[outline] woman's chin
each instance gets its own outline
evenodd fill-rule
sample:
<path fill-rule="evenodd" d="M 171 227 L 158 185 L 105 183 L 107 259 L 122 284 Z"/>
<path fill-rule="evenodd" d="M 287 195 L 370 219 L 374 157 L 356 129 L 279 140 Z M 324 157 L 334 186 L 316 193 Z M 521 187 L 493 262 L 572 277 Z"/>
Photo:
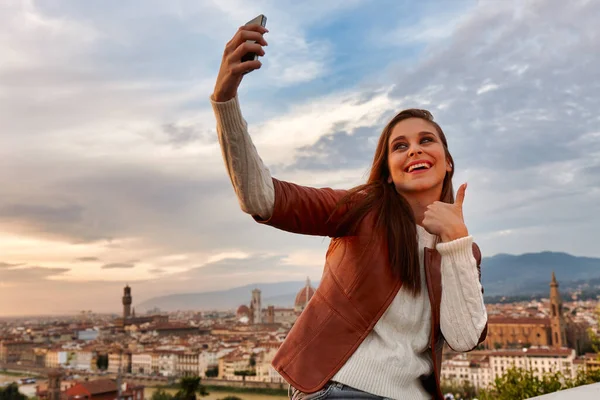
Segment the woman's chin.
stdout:
<path fill-rule="evenodd" d="M 441 188 L 443 182 L 428 182 L 425 181 L 421 182 L 409 182 L 402 184 L 396 186 L 398 192 L 403 193 L 409 193 L 413 194 L 429 192 L 437 188 L 437 189 Z"/>

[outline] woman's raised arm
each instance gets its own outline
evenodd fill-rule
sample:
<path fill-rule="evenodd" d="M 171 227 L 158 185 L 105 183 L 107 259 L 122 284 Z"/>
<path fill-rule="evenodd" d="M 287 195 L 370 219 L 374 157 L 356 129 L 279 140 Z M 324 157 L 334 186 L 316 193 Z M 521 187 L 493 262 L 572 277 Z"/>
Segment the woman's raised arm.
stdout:
<path fill-rule="evenodd" d="M 258 222 L 291 232 L 310 235 L 335 236 L 339 217 L 344 214 L 347 207 L 337 207 L 338 202 L 347 191 L 326 188 L 312 188 L 273 179 L 269 171 L 262 161 L 252 141 L 240 109 L 237 90 L 245 73 L 260 68 L 261 64 L 258 60 L 242 62 L 241 58 L 248 52 L 264 55 L 262 46 L 266 44 L 263 37 L 266 29 L 258 25 L 242 26 L 226 46 L 211 102 L 217 121 L 217 131 L 224 161 L 230 178 L 242 210 L 251 215 Z"/>
<path fill-rule="evenodd" d="M 261 67 L 261 61 L 255 60 L 242 62 L 242 57 L 249 52 L 254 52 L 260 55 L 265 55 L 262 46 L 268 45 L 262 36 L 267 30 L 259 25 L 249 25 L 240 27 L 234 36 L 226 45 L 211 101 L 217 122 L 217 133 L 227 171 L 230 178 L 242 210 L 251 215 L 266 219 L 270 218 L 274 208 L 274 189 L 270 173 L 262 161 L 252 141 L 247 129 L 247 124 L 242 115 L 237 96 L 237 90 L 245 74 Z"/>

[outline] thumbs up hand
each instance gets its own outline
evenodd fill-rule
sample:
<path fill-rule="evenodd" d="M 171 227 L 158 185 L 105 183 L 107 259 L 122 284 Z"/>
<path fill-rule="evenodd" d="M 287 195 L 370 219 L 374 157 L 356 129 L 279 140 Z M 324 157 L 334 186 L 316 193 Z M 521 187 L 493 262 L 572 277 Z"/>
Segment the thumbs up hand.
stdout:
<path fill-rule="evenodd" d="M 424 218 L 422 222 L 423 227 L 431 234 L 439 236 L 443 242 L 447 242 L 468 236 L 468 231 L 463 219 L 463 205 L 467 183 L 460 186 L 456 194 L 456 198 L 454 204 L 450 204 L 438 201 L 430 204 L 424 214 Z"/>

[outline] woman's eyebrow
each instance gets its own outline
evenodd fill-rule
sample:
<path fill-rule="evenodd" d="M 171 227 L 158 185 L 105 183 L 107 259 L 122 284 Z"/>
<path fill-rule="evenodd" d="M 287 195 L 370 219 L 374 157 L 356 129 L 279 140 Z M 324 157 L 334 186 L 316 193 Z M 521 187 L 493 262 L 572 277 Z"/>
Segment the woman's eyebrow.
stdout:
<path fill-rule="evenodd" d="M 428 131 L 422 131 L 418 133 L 420 137 L 430 135 L 436 135 L 432 132 Z M 391 144 L 392 144 L 399 140 L 406 140 L 406 136 L 405 138 L 404 134 L 393 139 L 390 143 Z"/>

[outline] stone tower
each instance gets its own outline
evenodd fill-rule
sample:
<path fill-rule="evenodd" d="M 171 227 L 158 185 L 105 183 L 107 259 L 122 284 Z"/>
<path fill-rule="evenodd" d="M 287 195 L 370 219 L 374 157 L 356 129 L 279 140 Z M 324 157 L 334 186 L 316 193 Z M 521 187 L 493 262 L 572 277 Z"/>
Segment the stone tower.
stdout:
<path fill-rule="evenodd" d="M 556 279 L 554 271 L 552 273 L 552 277 L 550 285 L 550 297 L 551 317 L 550 315 L 552 338 L 551 342 L 553 347 L 558 348 L 567 346 L 566 335 L 566 324 L 563 315 L 563 311 L 562 300 L 558 289 L 559 285 Z"/>
<path fill-rule="evenodd" d="M 127 284 L 124 289 L 124 294 L 122 299 L 123 307 L 123 319 L 128 319 L 131 315 L 131 306 L 132 302 L 131 289 Z"/>
<path fill-rule="evenodd" d="M 55 370 L 51 370 L 48 374 L 48 400 L 61 400 L 61 384 L 62 372 L 56 368 Z"/>
<path fill-rule="evenodd" d="M 250 308 L 252 313 L 252 323 L 257 324 L 262 324 L 262 316 L 261 295 L 261 291 L 258 289 L 254 289 L 252 292 L 252 299 Z"/>

